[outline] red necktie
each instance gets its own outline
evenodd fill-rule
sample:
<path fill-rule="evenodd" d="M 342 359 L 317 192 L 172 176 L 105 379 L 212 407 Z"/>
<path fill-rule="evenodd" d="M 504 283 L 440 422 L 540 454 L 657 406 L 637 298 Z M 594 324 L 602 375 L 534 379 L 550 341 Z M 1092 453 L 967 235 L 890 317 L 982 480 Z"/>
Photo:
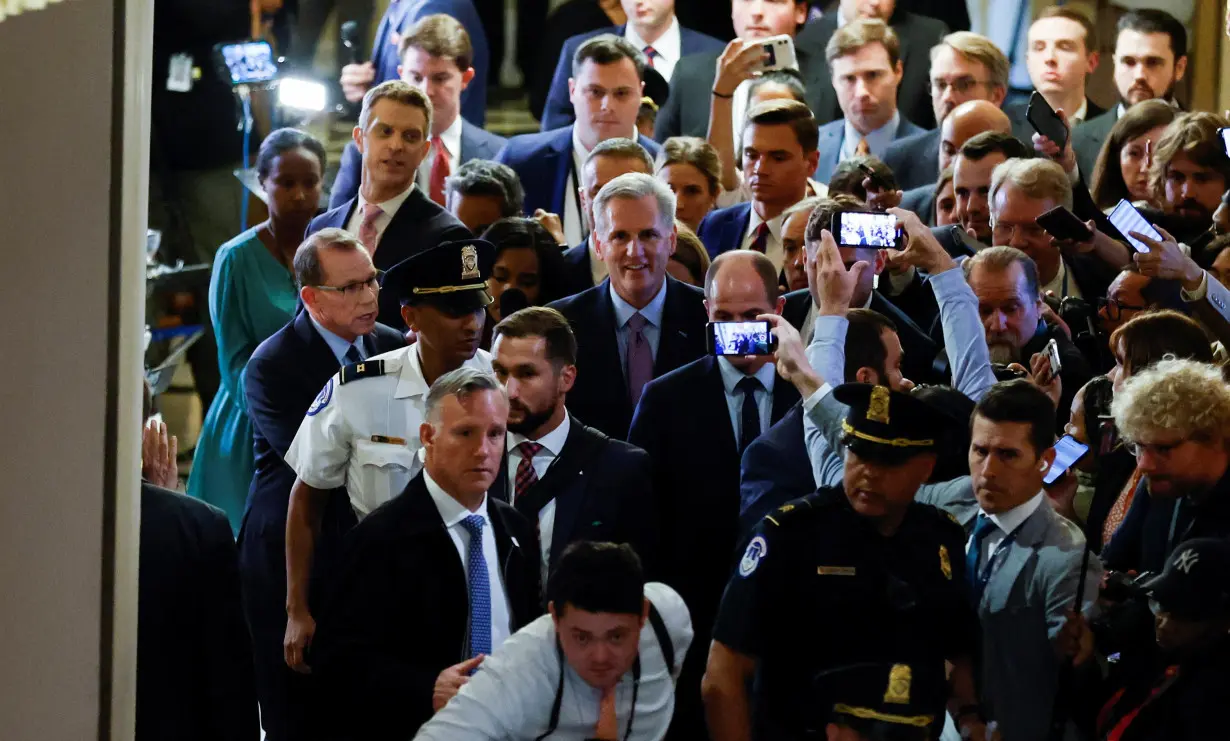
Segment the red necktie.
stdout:
<path fill-rule="evenodd" d="M 761 223 L 757 229 L 756 237 L 748 249 L 764 254 L 767 252 L 767 240 L 770 233 L 768 223 Z"/>
<path fill-rule="evenodd" d="M 647 65 L 650 69 L 655 67 L 654 58 L 659 54 L 651 45 L 644 47 L 643 52 L 647 59 Z"/>
<path fill-rule="evenodd" d="M 445 206 L 445 181 L 450 174 L 449 154 L 440 137 L 434 137 L 432 146 L 435 152 L 430 173 L 430 199 L 441 206 Z"/>
<path fill-rule="evenodd" d="M 518 465 L 515 480 L 515 496 L 514 503 L 521 498 L 528 488 L 539 480 L 533 466 L 533 457 L 544 448 L 541 444 L 529 441 L 520 444 L 517 448 L 521 456 L 521 460 Z"/>

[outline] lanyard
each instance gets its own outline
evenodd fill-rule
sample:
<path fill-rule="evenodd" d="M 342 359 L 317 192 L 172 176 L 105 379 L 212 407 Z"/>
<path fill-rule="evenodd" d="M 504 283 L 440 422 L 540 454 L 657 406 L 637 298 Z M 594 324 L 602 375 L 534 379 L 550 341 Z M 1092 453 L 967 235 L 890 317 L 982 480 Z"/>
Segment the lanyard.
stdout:
<path fill-rule="evenodd" d="M 1007 546 L 1014 542 L 1017 536 L 1025 524 L 1023 521 L 1001 541 L 989 555 L 986 562 L 977 575 L 977 586 L 978 594 L 981 595 L 992 574 L 995 562 L 1001 553 L 1005 551 Z M 977 545 L 981 548 L 981 544 Z"/>

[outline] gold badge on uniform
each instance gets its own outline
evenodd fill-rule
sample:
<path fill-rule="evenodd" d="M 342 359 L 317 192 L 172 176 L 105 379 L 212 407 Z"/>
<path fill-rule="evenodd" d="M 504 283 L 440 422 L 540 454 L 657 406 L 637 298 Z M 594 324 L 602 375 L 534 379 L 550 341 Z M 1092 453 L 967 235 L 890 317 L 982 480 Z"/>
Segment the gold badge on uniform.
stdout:
<path fill-rule="evenodd" d="M 908 665 L 896 664 L 891 668 L 886 692 L 883 699 L 885 703 L 902 704 L 909 704 L 910 700 L 911 670 Z"/>
<path fill-rule="evenodd" d="M 477 248 L 473 245 L 464 245 L 461 250 L 461 257 L 462 271 L 460 276 L 462 280 L 476 279 L 480 277 Z"/>
<path fill-rule="evenodd" d="M 873 422 L 877 422 L 886 425 L 890 423 L 889 412 L 890 390 L 886 387 L 877 385 L 872 389 L 866 415 L 866 419 Z"/>
<path fill-rule="evenodd" d="M 939 549 L 940 567 L 946 579 L 951 580 L 952 578 L 952 570 L 948 551 L 945 545 L 940 545 Z"/>
<path fill-rule="evenodd" d="M 817 566 L 817 575 L 842 576 L 856 576 L 856 568 L 848 566 Z"/>

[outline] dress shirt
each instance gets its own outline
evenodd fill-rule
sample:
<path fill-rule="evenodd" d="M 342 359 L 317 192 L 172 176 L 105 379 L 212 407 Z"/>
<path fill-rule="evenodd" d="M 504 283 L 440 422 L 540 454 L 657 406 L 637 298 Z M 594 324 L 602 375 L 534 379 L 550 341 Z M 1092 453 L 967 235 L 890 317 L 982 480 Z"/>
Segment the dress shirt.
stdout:
<path fill-rule="evenodd" d="M 438 136 L 443 142 L 447 151 L 449 166 L 449 174 L 455 174 L 461 163 L 460 155 L 463 119 L 458 113 L 453 123 Z M 429 148 L 417 171 L 417 184 L 429 193 L 430 187 L 432 166 L 435 158 L 434 142 Z"/>
<path fill-rule="evenodd" d="M 561 454 L 569 434 L 571 424 L 569 416 L 565 414 L 562 422 L 552 431 L 533 441 L 542 446 L 530 463 L 538 479 L 542 479 L 557 457 Z M 538 528 L 542 567 L 541 584 L 545 587 L 549 569 L 549 561 L 556 504 L 554 499 L 544 505 L 538 514 Z M 519 446 L 530 439 L 518 433 L 507 432 L 508 491 L 515 494 L 517 469 L 522 460 L 522 455 Z"/>
<path fill-rule="evenodd" d="M 662 330 L 662 323 L 666 290 L 665 278 L 659 291 L 643 309 L 637 309 L 622 299 L 611 284 L 609 291 L 615 315 L 616 335 L 622 370 L 626 379 L 630 333 L 627 322 L 638 311 L 648 322 L 643 331 L 645 338 L 649 342 L 652 355 L 656 363 Z"/>
<path fill-rule="evenodd" d="M 488 511 L 487 498 L 485 494 L 478 509 L 472 512 L 441 488 L 424 468 L 423 473 L 425 485 L 457 550 L 460 561 L 468 583 L 468 551 L 470 539 L 469 531 L 460 523 L 472 514 L 483 518 L 485 524 L 483 528 L 483 554 L 488 572 L 488 582 L 491 588 L 490 610 L 491 620 L 491 644 L 493 651 L 498 649 L 511 634 L 511 621 L 507 595 L 501 572 L 499 556 L 492 524 Z"/>
<path fill-rule="evenodd" d="M 415 186 L 412 182 L 409 187 L 400 194 L 384 202 L 377 204 L 383 212 L 375 221 L 375 226 L 377 238 L 376 242 L 377 246 L 384 233 L 395 214 L 411 193 Z M 357 204 L 346 226 L 346 231 L 357 237 L 361 227 L 367 202 L 360 192 L 357 198 Z"/>
<path fill-rule="evenodd" d="M 766 222 L 759 216 L 754 205 L 750 210 L 749 224 L 741 245 L 741 249 L 750 249 L 756 239 L 756 235 L 760 224 L 767 223 L 769 227 L 769 234 L 765 243 L 766 255 L 774 265 L 775 270 L 780 272 L 783 268 L 785 256 L 782 240 L 782 226 L 784 219 L 784 212 Z"/>
<path fill-rule="evenodd" d="M 734 432 L 734 438 L 737 446 L 742 434 L 742 415 L 743 393 L 737 390 L 737 384 L 747 376 L 732 365 L 728 358 L 719 356 L 718 363 L 725 392 L 725 399 Z M 761 434 L 768 430 L 772 423 L 772 397 L 776 375 L 776 366 L 771 360 L 753 375 L 761 382 L 762 388 L 754 393 L 759 416 Z"/>
<path fill-rule="evenodd" d="M 892 118 L 884 125 L 864 135 L 857 131 L 849 119 L 845 119 L 843 140 L 840 155 L 842 162 L 855 156 L 857 147 L 860 140 L 865 138 L 871 154 L 883 160 L 885 152 L 895 139 L 897 130 L 900 124 L 900 113 L 895 109 Z"/>
<path fill-rule="evenodd" d="M 362 336 L 357 336 L 353 342 L 348 341 L 324 327 L 309 314 L 309 320 L 326 343 L 337 359 L 340 365 L 345 365 L 349 362 L 345 359 L 347 353 L 352 346 L 358 349 L 361 359 L 365 359 L 371 354 L 364 345 Z"/>
<path fill-rule="evenodd" d="M 1043 294 L 1049 291 L 1061 299 L 1066 297 L 1083 298 L 1076 280 L 1072 277 L 1065 261 L 1061 259 L 1060 267 L 1055 276 L 1050 282 L 1043 286 Z"/>
<path fill-rule="evenodd" d="M 982 541 L 979 562 L 982 568 L 986 567 L 996 550 L 1010 534 L 1017 530 L 1037 509 L 1041 504 L 1044 493 L 1040 491 L 1029 500 L 1005 512 L 987 515 L 997 527 L 988 533 Z M 980 508 L 980 514 L 985 514 Z"/>
<path fill-rule="evenodd" d="M 564 677 L 558 725 L 550 740 L 577 741 L 594 737 L 602 692 L 586 683 L 569 664 L 561 667 L 553 619 L 545 614 L 521 629 L 491 654 L 455 697 L 418 730 L 415 741 L 491 741 L 495 739 L 533 739 L 545 733 L 560 684 L 561 668 Z M 661 645 L 648 619 L 640 632 L 638 645 L 641 670 L 634 719 L 630 716 L 634 682 L 631 670 L 625 673 L 614 688 L 618 738 L 633 741 L 656 741 L 665 735 L 675 708 L 675 681 L 694 636 L 688 609 L 680 596 L 666 584 L 651 582 L 644 585 L 644 595 L 659 612 L 673 647 L 675 674 L 669 673 Z M 629 719 L 633 725 L 628 735 Z"/>
<path fill-rule="evenodd" d="M 1076 126 L 1085 121 L 1088 115 L 1088 98 L 1082 98 L 1082 103 L 1076 112 L 1068 115 L 1070 121 L 1070 125 L 1073 130 Z"/>
<path fill-rule="evenodd" d="M 625 39 L 639 50 L 644 51 L 645 47 L 651 46 L 656 53 L 652 62 L 654 70 L 660 74 L 669 83 L 675 67 L 681 57 L 681 34 L 680 27 L 677 17 L 673 17 L 670 27 L 652 44 L 644 41 L 635 30 L 632 23 L 626 24 Z"/>

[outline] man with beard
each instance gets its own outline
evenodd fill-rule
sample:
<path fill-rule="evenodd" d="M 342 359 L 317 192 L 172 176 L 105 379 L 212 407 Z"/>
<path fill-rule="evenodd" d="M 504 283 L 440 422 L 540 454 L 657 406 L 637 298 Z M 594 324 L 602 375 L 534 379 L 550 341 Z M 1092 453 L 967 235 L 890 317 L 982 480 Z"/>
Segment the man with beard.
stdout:
<path fill-rule="evenodd" d="M 575 335 L 564 316 L 550 307 L 529 307 L 504 318 L 493 330 L 492 365 L 510 400 L 506 449 L 502 469 L 488 493 L 511 504 L 529 520 L 537 523 L 543 584 L 568 545 L 579 540 L 605 541 L 631 544 L 647 569 L 653 569 L 658 547 L 658 524 L 650 480 L 650 459 L 643 450 L 611 438 L 577 420 L 566 409 L 566 397 L 577 376 Z"/>
<path fill-rule="evenodd" d="M 1076 127 L 1072 139 L 1081 173 L 1088 177 L 1092 176 L 1097 155 L 1114 125 L 1127 108 L 1145 100 L 1160 98 L 1177 107 L 1173 95 L 1176 84 L 1183 78 L 1187 67 L 1187 32 L 1179 21 L 1165 11 L 1145 8 L 1128 12 L 1120 18 L 1115 46 L 1113 76 L 1120 98 L 1118 105 Z"/>
<path fill-rule="evenodd" d="M 1197 112 L 1179 115 L 1167 128 L 1158 142 L 1149 176 L 1149 183 L 1154 199 L 1161 204 L 1172 232 L 1181 241 L 1193 244 L 1210 229 L 1214 212 L 1220 205 L 1230 179 L 1230 162 L 1218 129 L 1230 126 L 1230 121 L 1215 113 Z"/>

